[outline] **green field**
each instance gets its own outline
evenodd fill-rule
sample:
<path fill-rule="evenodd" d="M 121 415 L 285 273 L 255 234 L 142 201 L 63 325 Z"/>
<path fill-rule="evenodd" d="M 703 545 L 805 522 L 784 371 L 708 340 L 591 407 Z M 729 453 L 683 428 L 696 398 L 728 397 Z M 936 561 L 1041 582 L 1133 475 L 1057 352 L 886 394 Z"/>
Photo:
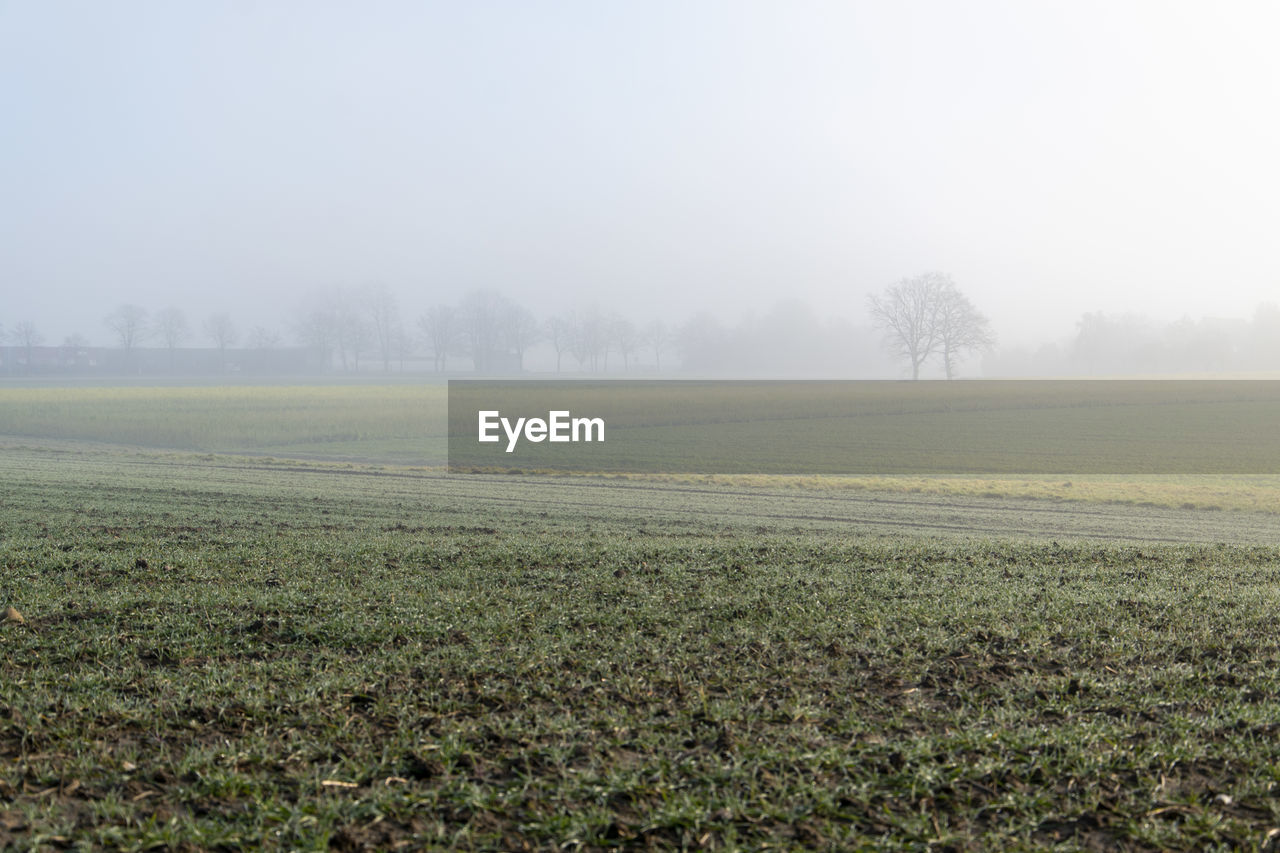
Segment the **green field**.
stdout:
<path fill-rule="evenodd" d="M 0 387 L 0 436 L 82 440 L 154 448 L 248 453 L 428 465 L 444 465 L 446 449 L 445 385 L 438 383 L 391 385 L 292 385 L 91 387 Z"/>
<path fill-rule="evenodd" d="M 0 846 L 21 849 L 1043 849 L 1256 849 L 1280 822 L 1280 633 L 1280 520 L 1271 480 L 972 480 L 746 477 L 447 476 L 439 468 L 396 464 L 433 389 L 293 389 L 272 389 L 137 389 L 134 399 L 67 389 L 0 390 L 0 599 L 26 621 L 0 623 Z"/>
<path fill-rule="evenodd" d="M 388 385 L 296 385 L 84 387 L 0 387 L 0 440 L 13 446 L 62 440 L 154 449 L 242 454 L 345 463 L 440 467 L 447 463 L 446 387 L 438 382 Z M 831 474 L 688 472 L 687 460 L 676 460 L 676 473 L 608 474 L 640 481 L 772 489 L 894 492 L 948 496 L 998 496 L 1087 503 L 1280 512 L 1280 476 L 1273 474 L 1118 475 L 1103 473 L 1074 473 L 1068 477 L 1037 473 L 931 476 L 888 476 Z M 913 423 L 888 422 L 903 404 L 901 383 L 885 383 L 877 409 L 884 454 L 907 453 L 930 423 L 939 392 L 932 392 L 905 413 Z M 741 417 L 767 403 L 775 407 L 777 417 L 764 427 L 801 433 L 805 422 L 778 423 L 796 402 L 772 392 L 756 396 L 736 394 L 722 416 L 745 430 Z M 661 430 L 677 413 L 647 405 L 627 414 L 620 425 Z M 1147 410 L 1169 393 L 1144 382 Z M 1280 440 L 1271 420 L 1261 419 L 1257 432 L 1267 441 Z M 980 402 L 991 409 L 1009 402 L 997 388 Z M 801 402 L 812 407 L 814 398 L 806 383 L 796 383 Z M 1039 399 L 1020 393 L 1019 402 L 1051 403 L 1052 387 Z M 710 437 L 703 445 L 715 448 L 712 457 L 733 446 Z M 601 472 L 564 469 L 558 474 L 592 476 Z M 1210 388 L 1199 395 L 1223 395 L 1223 388 Z M 1088 415 L 1091 409 L 1080 405 L 1067 411 Z M 1263 418 L 1264 408 L 1253 408 L 1250 417 Z M 1261 383 L 1241 383 L 1240 388 L 1259 388 Z M 1030 417 L 1040 417 L 1043 411 L 1031 409 Z"/>

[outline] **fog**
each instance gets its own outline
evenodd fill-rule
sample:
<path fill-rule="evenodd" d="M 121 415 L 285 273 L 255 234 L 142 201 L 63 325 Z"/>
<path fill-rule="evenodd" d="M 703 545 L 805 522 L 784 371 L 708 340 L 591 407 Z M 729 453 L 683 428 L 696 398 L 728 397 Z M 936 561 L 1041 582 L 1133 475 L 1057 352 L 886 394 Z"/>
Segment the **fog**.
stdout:
<path fill-rule="evenodd" d="M 1155 342 L 1170 328 L 1258 329 L 1259 306 L 1280 301 L 1280 257 L 1271 244 L 1280 216 L 1280 121 L 1275 116 L 1280 60 L 1271 43 L 1280 13 L 1271 3 L 764 2 L 520 3 L 51 3 L 0 3 L 0 289 L 0 321 L 11 346 L 24 323 L 52 346 L 74 335 L 106 347 L 117 341 L 104 319 L 123 304 L 185 312 L 189 346 L 213 347 L 208 318 L 229 314 L 245 342 L 254 328 L 281 343 L 300 343 L 305 319 L 326 294 L 386 289 L 418 355 L 427 354 L 418 321 L 430 307 L 496 292 L 538 320 L 597 312 L 646 328 L 654 321 L 742 330 L 782 314 L 822 337 L 795 368 L 823 375 L 903 375 L 874 333 L 869 299 L 897 283 L 933 271 L 944 273 L 989 321 L 996 348 L 965 360 L 961 375 L 1003 372 L 1041 357 L 1045 374 L 1081 371 L 1067 352 L 1095 315 L 1145 331 L 1142 370 L 1180 369 Z M 531 346 L 525 367 L 554 370 L 555 354 L 546 339 Z M 757 349 L 743 333 L 737 352 Z"/>

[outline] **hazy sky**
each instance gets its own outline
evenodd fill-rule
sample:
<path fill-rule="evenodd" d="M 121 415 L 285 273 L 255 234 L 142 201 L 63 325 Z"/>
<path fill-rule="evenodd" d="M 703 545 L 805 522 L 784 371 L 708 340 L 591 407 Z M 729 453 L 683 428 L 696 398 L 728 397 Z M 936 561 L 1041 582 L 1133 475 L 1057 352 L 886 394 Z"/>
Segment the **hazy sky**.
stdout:
<path fill-rule="evenodd" d="M 187 305 L 193 319 L 223 308 L 248 321 L 258 310 L 280 327 L 309 288 L 382 282 L 402 293 L 409 314 L 468 287 L 495 287 L 543 315 L 594 300 L 640 319 L 715 307 L 726 320 L 796 295 L 856 320 L 865 317 L 867 294 L 923 270 L 949 271 L 1009 343 L 1069 335 L 1082 311 L 1247 317 L 1261 300 L 1280 301 L 1280 50 L 1280 5 L 1260 2 L 838 2 L 711 0 L 620 2 L 79 2 L 0 0 L 0 323 L 34 320 L 52 344 L 75 330 L 106 343 L 102 317 L 119 302 Z"/>

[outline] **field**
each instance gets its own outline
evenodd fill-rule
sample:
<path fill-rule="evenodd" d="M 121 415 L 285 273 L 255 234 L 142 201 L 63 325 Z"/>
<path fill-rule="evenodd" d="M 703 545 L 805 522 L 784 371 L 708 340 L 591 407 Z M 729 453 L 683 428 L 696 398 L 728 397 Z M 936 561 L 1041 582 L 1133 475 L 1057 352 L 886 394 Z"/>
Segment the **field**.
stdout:
<path fill-rule="evenodd" d="M 681 849 L 1256 849 L 1280 823 L 1280 554 L 1274 483 L 1265 478 L 1131 483 L 1098 477 L 1075 482 L 828 478 L 449 476 L 429 465 L 407 466 L 420 390 L 286 389 L 295 406 L 269 427 L 280 397 L 250 389 L 139 389 L 132 408 L 108 393 L 93 406 L 75 389 L 5 389 L 0 399 L 0 557 L 0 595 L 24 617 L 0 624 L 0 845 L 24 849 Z M 47 431 L 16 428 L 55 411 Z M 190 430 L 164 442 L 166 426 Z"/>
<path fill-rule="evenodd" d="M 83 440 L 157 448 L 323 457 L 327 459 L 377 460 L 407 464 L 443 464 L 445 460 L 445 386 L 416 384 L 393 386 L 290 386 L 256 385 L 222 387 L 146 386 L 121 388 L 45 387 L 0 387 L 0 435 Z"/>
<path fill-rule="evenodd" d="M 13 442 L 34 441 L 42 446 L 61 440 L 147 448 L 398 466 L 443 467 L 447 460 L 446 390 L 443 384 L 376 385 L 183 387 L 147 386 L 120 388 L 46 387 L 0 387 L 0 434 Z M 689 472 L 685 460 L 676 459 L 676 472 L 608 473 L 611 478 L 680 485 L 820 491 L 870 491 L 962 497 L 1028 497 L 1053 501 L 1207 509 L 1239 509 L 1280 513 L 1280 474 L 1148 474 L 1140 476 L 1077 472 L 1068 478 L 1046 474 L 958 476 Z M 880 431 L 898 444 L 877 449 L 885 455 L 903 454 L 902 447 L 920 446 L 935 413 L 924 407 L 906 429 L 897 423 Z M 1255 431 L 1267 441 L 1280 440 L 1265 407 L 1249 411 L 1251 419 L 1261 418 Z M 669 412 L 646 407 L 641 415 L 626 413 L 632 420 L 674 418 Z M 762 402 L 740 395 L 734 402 L 745 412 L 759 410 Z M 1146 403 L 1169 396 L 1146 382 Z M 881 411 L 898 407 L 901 395 L 876 402 Z M 559 474 L 592 477 L 601 472 L 565 470 Z M 1001 394 L 993 394 L 988 405 L 1002 406 Z M 1264 387 L 1267 383 L 1245 382 L 1240 389 Z M 1069 411 L 1089 414 L 1082 405 Z M 1222 396 L 1220 387 L 1204 393 Z M 1052 388 L 1042 393 L 1046 400 L 1053 396 Z M 1233 383 L 1211 383 L 1229 389 Z M 782 415 L 788 409 L 774 401 Z M 936 404 L 937 394 L 924 401 Z"/>

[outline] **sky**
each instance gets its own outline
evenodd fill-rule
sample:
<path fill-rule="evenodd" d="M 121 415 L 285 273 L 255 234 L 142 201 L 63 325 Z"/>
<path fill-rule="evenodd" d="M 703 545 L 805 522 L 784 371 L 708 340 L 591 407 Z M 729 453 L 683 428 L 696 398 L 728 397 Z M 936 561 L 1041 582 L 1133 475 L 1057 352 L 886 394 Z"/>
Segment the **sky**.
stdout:
<path fill-rule="evenodd" d="M 709 310 L 728 321 L 800 297 L 827 314 L 867 323 L 867 296 L 909 275 L 945 271 L 987 316 L 1004 345 L 1068 338 L 1083 312 L 1138 313 L 1160 322 L 1187 316 L 1248 317 L 1260 302 L 1280 302 L 1280 254 L 1272 245 L 1280 220 L 1280 57 L 1273 47 L 1280 6 L 1259 2 L 876 2 L 801 0 L 646 0 L 642 2 L 140 2 L 0 1 L 0 325 L 32 320 L 51 344 L 74 332 L 108 344 L 104 316 L 121 303 L 183 307 L 194 320 L 216 311 L 283 330 L 315 289 L 383 284 L 399 293 L 406 320 L 473 287 L 495 288 L 542 316 L 592 304 L 642 320 Z"/>

